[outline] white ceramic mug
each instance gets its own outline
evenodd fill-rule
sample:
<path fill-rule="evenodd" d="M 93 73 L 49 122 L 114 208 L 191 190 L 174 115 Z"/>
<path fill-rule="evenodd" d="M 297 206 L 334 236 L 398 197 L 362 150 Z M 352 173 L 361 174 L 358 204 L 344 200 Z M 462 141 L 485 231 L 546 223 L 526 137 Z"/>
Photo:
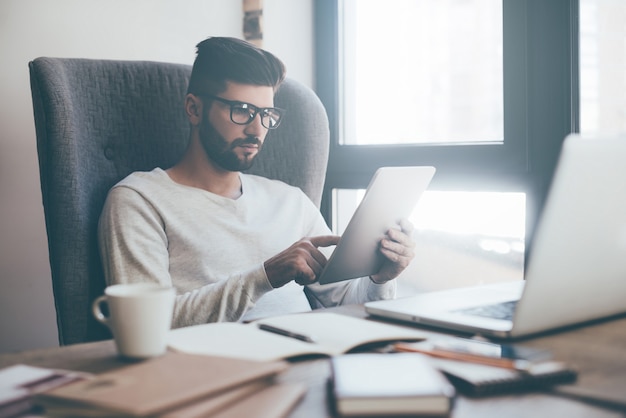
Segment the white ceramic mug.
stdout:
<path fill-rule="evenodd" d="M 95 299 L 92 305 L 93 314 L 97 320 L 109 327 L 113 335 L 119 353 L 125 357 L 139 359 L 152 357 L 164 354 L 167 348 L 167 339 L 172 320 L 175 296 L 174 288 L 151 283 L 115 284 L 105 289 L 105 294 Z M 105 316 L 101 308 L 102 303 L 107 303 L 109 315 Z"/>

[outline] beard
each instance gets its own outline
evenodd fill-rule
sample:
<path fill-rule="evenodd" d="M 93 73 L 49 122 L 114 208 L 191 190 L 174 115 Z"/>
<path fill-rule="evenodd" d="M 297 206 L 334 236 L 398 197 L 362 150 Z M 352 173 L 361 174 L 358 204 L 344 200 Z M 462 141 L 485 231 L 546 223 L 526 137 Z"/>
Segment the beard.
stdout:
<path fill-rule="evenodd" d="M 253 166 L 256 156 L 262 147 L 262 143 L 258 138 L 251 136 L 244 138 L 238 138 L 230 143 L 215 129 L 208 119 L 208 114 L 205 114 L 199 130 L 199 137 L 202 145 L 208 158 L 221 168 L 227 171 L 244 171 L 249 169 Z M 246 154 L 242 157 L 238 156 L 234 151 L 238 146 L 251 144 L 258 145 L 257 153 Z"/>

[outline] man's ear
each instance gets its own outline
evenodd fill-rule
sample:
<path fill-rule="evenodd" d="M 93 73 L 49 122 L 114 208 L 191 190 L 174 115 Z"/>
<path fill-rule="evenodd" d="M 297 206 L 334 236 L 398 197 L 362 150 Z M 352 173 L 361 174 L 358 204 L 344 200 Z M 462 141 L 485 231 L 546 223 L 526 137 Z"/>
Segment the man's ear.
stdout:
<path fill-rule="evenodd" d="M 185 111 L 192 125 L 199 125 L 202 119 L 203 109 L 203 102 L 199 97 L 192 94 L 187 94 L 185 98 Z"/>

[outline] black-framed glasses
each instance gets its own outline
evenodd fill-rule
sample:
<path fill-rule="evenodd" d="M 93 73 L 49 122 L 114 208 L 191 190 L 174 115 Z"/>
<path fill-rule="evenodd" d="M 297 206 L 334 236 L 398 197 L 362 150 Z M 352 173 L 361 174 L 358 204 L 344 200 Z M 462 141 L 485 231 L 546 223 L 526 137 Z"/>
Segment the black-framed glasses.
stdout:
<path fill-rule="evenodd" d="M 230 106 L 230 118 L 233 123 L 240 125 L 246 125 L 252 122 L 258 113 L 260 115 L 262 127 L 263 126 L 268 129 L 275 129 L 279 126 L 286 111 L 283 109 L 272 107 L 261 108 L 248 103 L 237 101 L 228 100 L 218 96 L 208 95 L 202 95 L 202 97 L 206 97 L 210 99 L 216 100 Z"/>

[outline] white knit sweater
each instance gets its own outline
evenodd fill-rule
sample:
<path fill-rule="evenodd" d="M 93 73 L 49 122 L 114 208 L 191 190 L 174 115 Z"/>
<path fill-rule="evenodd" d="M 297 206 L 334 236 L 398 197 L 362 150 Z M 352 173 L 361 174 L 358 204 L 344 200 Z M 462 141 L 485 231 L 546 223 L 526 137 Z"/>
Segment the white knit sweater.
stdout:
<path fill-rule="evenodd" d="M 177 292 L 173 328 L 210 322 L 247 320 L 265 316 L 305 311 L 310 309 L 394 297 L 395 281 L 378 286 L 366 278 L 325 285 L 314 284 L 308 287 L 314 295 L 308 302 L 302 287 L 293 282 L 274 290 L 266 277 L 263 263 L 301 238 L 331 234 L 318 210 L 301 190 L 281 182 L 251 175 L 240 174 L 244 194 L 235 200 L 176 183 L 160 168 L 150 171 L 133 173 L 112 188 L 107 198 L 99 223 L 99 244 L 107 283 L 156 282 L 173 286 Z"/>

